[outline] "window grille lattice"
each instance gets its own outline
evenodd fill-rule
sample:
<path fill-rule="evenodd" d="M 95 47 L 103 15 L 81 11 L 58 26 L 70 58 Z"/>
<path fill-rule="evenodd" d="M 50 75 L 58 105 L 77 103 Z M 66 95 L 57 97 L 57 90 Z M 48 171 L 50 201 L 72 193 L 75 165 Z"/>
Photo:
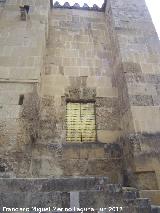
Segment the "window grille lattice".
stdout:
<path fill-rule="evenodd" d="M 94 103 L 68 103 L 67 106 L 66 120 L 67 126 L 67 137 L 66 137 L 68 142 L 94 142 L 96 139 L 96 132 L 95 113 L 95 107 Z"/>

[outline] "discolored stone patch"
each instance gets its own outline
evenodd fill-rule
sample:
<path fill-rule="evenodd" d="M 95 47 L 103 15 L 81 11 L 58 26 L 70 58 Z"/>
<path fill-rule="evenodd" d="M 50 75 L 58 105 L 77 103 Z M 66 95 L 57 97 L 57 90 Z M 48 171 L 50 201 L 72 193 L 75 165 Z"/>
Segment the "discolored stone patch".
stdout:
<path fill-rule="evenodd" d="M 134 95 L 130 96 L 129 97 L 131 105 L 136 106 L 153 106 L 153 99 L 151 95 L 135 95 L 133 96 Z"/>
<path fill-rule="evenodd" d="M 131 62 L 127 62 L 123 63 L 123 68 L 125 73 L 139 73 L 140 72 L 141 73 L 142 72 L 140 64 Z"/>

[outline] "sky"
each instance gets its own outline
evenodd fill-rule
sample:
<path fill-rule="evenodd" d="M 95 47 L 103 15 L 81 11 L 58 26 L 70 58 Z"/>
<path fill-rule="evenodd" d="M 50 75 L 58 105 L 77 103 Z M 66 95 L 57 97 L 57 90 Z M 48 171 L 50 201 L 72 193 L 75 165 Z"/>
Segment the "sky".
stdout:
<path fill-rule="evenodd" d="M 160 39 L 160 0 L 145 0 L 149 10 L 151 14 L 152 19 L 155 26 Z M 89 6 L 93 6 L 93 4 L 97 4 L 100 8 L 101 7 L 104 1 L 105 0 L 58 0 L 61 4 L 64 4 L 65 2 L 69 2 L 71 6 L 72 5 L 75 3 L 79 3 L 81 7 L 82 5 L 83 7 L 84 2 L 88 4 Z M 52 0 L 55 2 L 57 0 Z"/>
<path fill-rule="evenodd" d="M 146 0 L 146 3 L 150 12 L 153 22 L 156 28 L 157 32 L 159 36 L 160 39 L 160 0 Z"/>

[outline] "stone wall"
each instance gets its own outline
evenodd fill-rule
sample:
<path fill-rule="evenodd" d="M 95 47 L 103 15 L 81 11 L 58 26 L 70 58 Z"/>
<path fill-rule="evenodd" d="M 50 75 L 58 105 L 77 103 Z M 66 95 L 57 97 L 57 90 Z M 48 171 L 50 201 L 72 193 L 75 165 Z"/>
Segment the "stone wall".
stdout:
<path fill-rule="evenodd" d="M 117 89 L 115 85 L 115 78 L 111 66 L 111 49 L 109 41 L 109 33 L 106 29 L 104 13 L 98 12 L 78 10 L 60 9 L 52 9 L 49 20 L 49 36 L 47 48 L 46 63 L 46 67 L 45 72 L 42 78 L 42 119 L 41 123 L 42 127 L 42 141 L 44 141 L 46 136 L 52 142 L 65 142 L 66 131 L 65 122 L 65 114 L 66 100 L 76 101 L 91 100 L 96 102 L 96 107 L 97 140 L 106 143 L 115 141 L 119 138 L 121 131 L 119 124 L 118 97 Z"/>
<path fill-rule="evenodd" d="M 36 130 L 39 105 L 39 100 L 38 93 L 40 85 L 41 74 L 43 70 L 43 60 L 45 52 L 46 41 L 48 20 L 48 14 L 49 4 L 45 1 L 29 1 L 30 9 L 27 21 L 22 21 L 20 18 L 20 11 L 19 7 L 21 3 L 29 3 L 27 2 L 7 0 L 1 7 L 0 20 L 0 96 L 0 159 L 2 169 L 0 175 L 10 176 L 17 174 L 20 176 L 24 176 L 29 169 L 30 159 L 30 147 L 37 134 Z"/>
<path fill-rule="evenodd" d="M 19 2 L 7 1 L 4 8 L 2 8 L 1 23 L 2 29 L 1 50 L 1 89 L 2 97 L 1 126 L 1 176 L 8 177 L 16 176 L 17 177 L 38 177 L 87 175 L 106 175 L 110 177 L 113 182 L 122 182 L 122 163 L 121 159 L 122 151 L 119 145 L 109 143 L 114 143 L 120 138 L 121 130 L 119 123 L 118 93 L 115 81 L 115 77 L 111 65 L 111 47 L 109 39 L 109 32 L 105 23 L 105 18 L 104 13 L 93 11 L 53 9 L 50 13 L 48 26 L 48 5 L 43 1 L 33 1 L 29 3 L 31 7 L 27 21 L 20 21 Z M 96 117 L 97 139 L 96 143 L 76 144 L 66 144 L 66 100 L 75 101 L 94 101 L 96 109 Z"/>
<path fill-rule="evenodd" d="M 49 4 L 45 0 L 19 1 L 8 0 L 0 9 L 0 127 L 0 176 L 8 177 L 12 176 L 23 177 L 29 176 L 37 177 L 93 175 L 97 176 L 106 175 L 110 177 L 113 182 L 122 182 L 122 173 L 124 177 L 124 185 L 137 187 L 142 190 L 157 190 L 160 186 L 160 161 L 159 157 L 160 125 L 160 77 L 159 73 L 160 63 L 160 48 L 159 41 L 144 0 L 111 0 L 107 2 L 105 13 L 93 11 L 62 9 L 54 9 L 49 12 Z M 94 143 L 66 144 L 66 101 L 94 101 L 96 109 L 96 119 L 97 139 Z M 27 21 L 20 20 L 19 3 L 29 3 L 31 7 Z M 124 159 L 122 160 L 122 146 Z M 151 179 L 153 184 L 148 183 Z"/>
<path fill-rule="evenodd" d="M 45 71 L 42 76 L 41 95 L 42 103 L 41 101 L 40 127 L 39 137 L 32 153 L 32 176 L 36 177 L 57 176 L 85 176 L 96 175 L 94 176 L 106 175 L 110 177 L 113 182 L 122 182 L 122 165 L 121 161 L 122 153 L 120 146 L 116 144 L 110 144 L 115 142 L 120 138 L 121 132 L 119 121 L 118 94 L 115 82 L 115 77 L 111 65 L 111 47 L 109 41 L 109 32 L 105 23 L 105 15 L 101 12 L 80 10 L 60 9 L 54 9 L 50 12 L 49 21 L 49 35 L 47 43 L 47 48 L 45 66 Z M 91 101 L 95 101 L 96 117 L 97 140 L 93 143 L 72 143 L 66 142 L 66 107 L 67 101 L 78 101 L 76 102 Z"/>
<path fill-rule="evenodd" d="M 149 188 L 152 189 L 158 189 L 159 181 L 159 168 L 160 163 L 159 154 L 159 128 L 160 124 L 159 85 L 160 45 L 157 34 L 153 25 L 152 21 L 145 3 L 145 1 L 141 0 L 142 1 L 134 0 L 135 1 L 127 0 L 123 1 L 119 0 L 114 1 L 110 0 L 107 5 L 106 12 L 106 18 L 111 27 L 112 32 L 111 41 L 113 45 L 113 53 L 114 59 L 113 61 L 118 91 L 120 110 L 120 117 L 122 128 L 124 132 L 122 140 L 126 159 L 124 164 L 126 164 L 128 176 L 133 185 L 145 189 Z M 153 184 L 144 183 L 146 179 L 153 181 Z M 134 171 L 135 175 L 133 175 L 131 171 Z"/>

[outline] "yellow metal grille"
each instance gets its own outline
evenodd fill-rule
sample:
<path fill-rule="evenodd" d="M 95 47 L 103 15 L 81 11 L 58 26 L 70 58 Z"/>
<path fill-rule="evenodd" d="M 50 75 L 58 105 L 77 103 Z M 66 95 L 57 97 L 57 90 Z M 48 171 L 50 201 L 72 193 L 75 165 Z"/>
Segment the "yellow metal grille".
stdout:
<path fill-rule="evenodd" d="M 68 103 L 67 106 L 66 123 L 67 121 L 67 141 L 72 142 L 92 142 L 96 140 L 96 133 L 95 114 L 94 103 Z"/>

